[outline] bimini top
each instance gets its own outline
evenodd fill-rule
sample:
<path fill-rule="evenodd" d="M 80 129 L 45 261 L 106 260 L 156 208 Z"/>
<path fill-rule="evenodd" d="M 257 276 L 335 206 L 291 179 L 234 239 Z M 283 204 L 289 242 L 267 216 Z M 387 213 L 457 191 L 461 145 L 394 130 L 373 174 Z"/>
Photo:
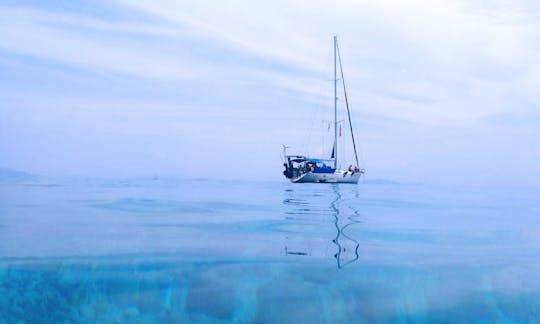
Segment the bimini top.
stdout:
<path fill-rule="evenodd" d="M 285 156 L 289 161 L 298 163 L 305 162 L 307 160 L 308 160 L 305 156 L 293 155 L 288 155 L 286 156 Z"/>

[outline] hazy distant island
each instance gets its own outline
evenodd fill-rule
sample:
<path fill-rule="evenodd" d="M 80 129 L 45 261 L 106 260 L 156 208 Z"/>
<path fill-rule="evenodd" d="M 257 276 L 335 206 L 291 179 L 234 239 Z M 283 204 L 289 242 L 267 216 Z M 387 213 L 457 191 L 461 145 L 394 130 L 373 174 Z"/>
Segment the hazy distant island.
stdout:
<path fill-rule="evenodd" d="M 39 176 L 27 172 L 6 167 L 0 167 L 0 181 L 15 181 L 34 180 L 40 177 Z M 373 179 L 367 179 L 362 183 L 373 185 L 397 185 L 401 183 L 399 182 L 389 179 L 381 178 L 375 178 Z M 159 178 L 155 175 L 152 180 L 156 180 Z M 207 181 L 211 179 L 196 179 L 200 181 L 204 180 Z"/>
<path fill-rule="evenodd" d="M 391 185 L 389 184 L 395 185 L 400 184 L 399 182 L 387 179 L 380 178 L 377 178 L 373 179 L 366 179 L 364 182 L 364 183 L 369 184 L 374 184 L 387 185 Z"/>
<path fill-rule="evenodd" d="M 4 167 L 0 167 L 0 180 L 27 180 L 34 179 L 36 176 L 32 174 L 22 171 Z"/>

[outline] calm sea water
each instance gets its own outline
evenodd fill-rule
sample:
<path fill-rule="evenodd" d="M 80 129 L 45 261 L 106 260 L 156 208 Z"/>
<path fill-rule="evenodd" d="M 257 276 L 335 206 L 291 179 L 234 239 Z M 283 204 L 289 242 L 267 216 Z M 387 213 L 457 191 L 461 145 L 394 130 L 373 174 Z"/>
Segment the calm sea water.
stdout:
<path fill-rule="evenodd" d="M 286 182 L 233 182 L 202 180 L 128 180 L 124 181 L 35 179 L 23 182 L 0 182 L 0 323 L 39 322 L 286 322 L 294 323 L 341 322 L 540 322 L 540 189 L 443 187 L 416 185 L 349 185 L 293 184 Z"/>

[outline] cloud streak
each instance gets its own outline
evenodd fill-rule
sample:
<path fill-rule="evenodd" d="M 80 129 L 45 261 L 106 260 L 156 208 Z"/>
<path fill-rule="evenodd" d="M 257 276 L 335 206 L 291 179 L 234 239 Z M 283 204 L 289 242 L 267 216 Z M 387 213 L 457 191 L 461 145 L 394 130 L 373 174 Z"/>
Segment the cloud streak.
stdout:
<path fill-rule="evenodd" d="M 481 171 L 480 166 L 491 162 L 499 142 L 515 160 L 509 164 L 524 170 L 538 171 L 523 148 L 538 145 L 539 135 L 535 123 L 522 123 L 523 116 L 535 116 L 540 106 L 540 70 L 539 7 L 533 2 L 433 1 L 428 3 L 393 1 L 277 1 L 265 3 L 236 0 L 224 3 L 209 1 L 117 1 L 109 3 L 94 3 L 68 8 L 31 3 L 0 6 L 0 67 L 6 77 L 0 80 L 1 113 L 5 115 L 0 150 L 10 153 L 3 163 L 32 171 L 38 167 L 24 161 L 31 150 L 55 152 L 54 157 L 64 156 L 61 145 L 49 147 L 35 138 L 51 132 L 50 142 L 77 148 L 77 139 L 93 142 L 79 133 L 73 124 L 100 138 L 99 145 L 88 145 L 95 155 L 112 155 L 106 141 L 126 156 L 101 165 L 90 173 L 143 173 L 152 168 L 175 174 L 183 170 L 194 172 L 215 156 L 221 156 L 232 172 L 231 176 L 256 177 L 261 174 L 280 174 L 272 149 L 284 143 L 314 151 L 316 141 L 305 137 L 305 130 L 325 119 L 332 101 L 332 64 L 331 35 L 339 34 L 353 113 L 372 170 L 381 175 L 407 180 L 451 180 L 440 171 L 465 160 L 458 182 L 473 178 L 485 180 L 499 175 L 498 171 Z M 76 166 L 81 162 L 74 157 L 60 166 L 44 154 L 38 171 L 44 173 L 83 172 L 92 168 Z M 113 167 L 142 157 L 136 140 L 146 142 L 145 138 L 153 138 L 151 150 L 161 157 L 167 151 L 169 157 L 127 168 Z M 246 150 L 254 151 L 262 162 L 246 173 L 234 165 Z M 411 172 L 405 175 L 388 161 L 394 161 L 397 154 Z M 21 135 L 28 140 L 21 146 L 10 145 L 10 139 Z M 440 152 L 440 143 L 446 141 L 455 158 Z M 174 145 L 181 147 L 181 156 L 174 156 Z M 531 157 L 538 157 L 539 149 L 531 149 Z M 454 136 L 457 131 L 467 137 Z M 410 143 L 424 143 L 416 147 Z"/>

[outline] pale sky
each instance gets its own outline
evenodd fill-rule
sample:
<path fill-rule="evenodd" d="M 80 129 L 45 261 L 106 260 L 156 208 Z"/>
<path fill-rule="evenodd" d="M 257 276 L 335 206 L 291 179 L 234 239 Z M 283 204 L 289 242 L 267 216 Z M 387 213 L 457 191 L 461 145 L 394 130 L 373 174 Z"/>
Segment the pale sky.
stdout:
<path fill-rule="evenodd" d="M 0 3 L 0 166 L 46 175 L 118 176 L 122 177 L 159 175 L 192 178 L 284 179 L 281 173 L 281 144 L 288 144 L 295 153 L 329 151 L 328 146 L 316 132 L 325 131 L 325 122 L 332 114 L 332 35 L 338 34 L 355 133 L 368 178 L 386 178 L 403 182 L 484 185 L 540 185 L 540 2 L 534 1 L 224 1 L 191 0 L 183 1 L 5 1 Z"/>

